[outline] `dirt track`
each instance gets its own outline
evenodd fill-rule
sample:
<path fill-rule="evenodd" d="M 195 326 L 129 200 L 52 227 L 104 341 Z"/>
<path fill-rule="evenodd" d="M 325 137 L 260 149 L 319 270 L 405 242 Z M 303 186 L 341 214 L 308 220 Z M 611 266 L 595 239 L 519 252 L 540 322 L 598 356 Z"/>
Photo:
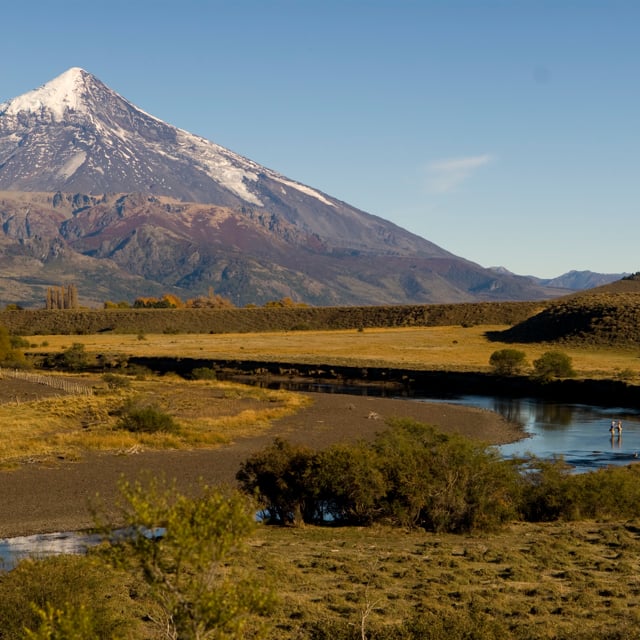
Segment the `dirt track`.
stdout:
<path fill-rule="evenodd" d="M 83 529 L 93 525 L 90 506 L 99 494 L 105 511 L 112 510 L 117 491 L 117 482 L 122 475 L 134 479 L 144 472 L 176 479 L 183 491 L 197 485 L 201 479 L 208 483 L 234 483 L 235 473 L 247 455 L 271 442 L 275 436 L 282 436 L 292 441 L 319 448 L 338 441 L 349 441 L 370 437 L 385 427 L 385 418 L 406 417 L 437 426 L 443 431 L 456 432 L 494 444 L 516 440 L 523 436 L 519 429 L 492 412 L 449 405 L 336 394 L 312 394 L 314 403 L 297 414 L 277 421 L 267 434 L 242 440 L 211 451 L 143 451 L 132 455 L 88 454 L 80 461 L 72 462 L 61 460 L 49 465 L 35 464 L 0 473 L 0 537 Z M 19 397 L 25 400 L 33 393 L 48 394 L 44 387 L 28 390 L 23 383 L 3 380 L 1 386 L 5 402 Z"/>

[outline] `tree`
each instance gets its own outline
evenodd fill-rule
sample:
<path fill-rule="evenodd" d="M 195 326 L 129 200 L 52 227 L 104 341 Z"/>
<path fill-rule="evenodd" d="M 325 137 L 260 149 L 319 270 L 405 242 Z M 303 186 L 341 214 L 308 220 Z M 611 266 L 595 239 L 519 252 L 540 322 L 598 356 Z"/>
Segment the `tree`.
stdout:
<path fill-rule="evenodd" d="M 153 617 L 167 639 L 193 640 L 242 638 L 252 615 L 266 612 L 270 606 L 271 594 L 257 586 L 256 578 L 237 576 L 231 562 L 233 556 L 241 551 L 246 540 L 256 526 L 252 502 L 238 492 L 228 493 L 205 486 L 192 498 L 178 492 L 174 483 L 169 485 L 159 479 L 151 479 L 147 483 L 122 481 L 119 486 L 122 499 L 120 519 L 127 534 L 114 539 L 108 551 L 108 556 L 115 565 L 127 568 L 143 579 L 161 612 L 161 617 Z M 110 531 L 113 527 L 102 525 L 103 530 Z"/>
<path fill-rule="evenodd" d="M 0 366 L 11 367 L 24 367 L 25 363 L 24 354 L 19 349 L 6 327 L 0 325 Z"/>
<path fill-rule="evenodd" d="M 48 287 L 46 293 L 46 309 L 74 309 L 78 308 L 78 295 L 76 285 L 72 284 L 66 286 Z"/>
<path fill-rule="evenodd" d="M 561 378 L 574 377 L 576 374 L 573 368 L 571 357 L 564 353 L 559 351 L 547 351 L 539 358 L 534 360 L 533 364 L 535 376 L 543 380 L 549 380 L 553 378 Z"/>
<path fill-rule="evenodd" d="M 161 298 L 149 297 L 138 297 L 134 302 L 133 307 L 136 308 L 159 309 L 176 308 L 180 308 L 184 307 L 184 304 L 180 298 L 172 294 L 164 294 Z"/>
<path fill-rule="evenodd" d="M 508 348 L 499 350 L 493 352 L 490 357 L 489 364 L 493 368 L 495 373 L 499 375 L 513 375 L 519 373 L 526 365 L 526 354 L 519 350 Z"/>
<path fill-rule="evenodd" d="M 293 444 L 277 437 L 271 445 L 249 457 L 241 466 L 236 478 L 245 492 L 256 497 L 260 505 L 267 514 L 270 521 L 283 524 L 296 524 L 313 522 L 317 516 L 316 484 L 310 480 L 316 477 L 316 453 L 307 447 Z"/>
<path fill-rule="evenodd" d="M 55 359 L 55 364 L 72 371 L 78 371 L 87 367 L 88 363 L 88 356 L 83 343 L 73 343 L 71 347 L 68 348 L 57 356 Z"/>

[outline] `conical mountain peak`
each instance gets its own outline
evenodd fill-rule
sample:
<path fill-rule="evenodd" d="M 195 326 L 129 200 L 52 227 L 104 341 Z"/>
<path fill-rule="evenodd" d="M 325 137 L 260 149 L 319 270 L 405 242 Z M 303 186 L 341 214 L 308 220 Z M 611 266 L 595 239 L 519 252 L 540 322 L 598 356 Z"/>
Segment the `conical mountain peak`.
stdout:
<path fill-rule="evenodd" d="M 289 178 L 203 138 L 149 115 L 80 67 L 73 67 L 36 89 L 0 104 L 0 192 L 50 192 L 51 211 L 42 212 L 43 204 L 30 209 L 0 205 L 0 241 L 8 234 L 16 240 L 15 253 L 29 251 L 45 265 L 63 250 L 98 260 L 107 259 L 147 281 L 198 294 L 213 289 L 245 303 L 273 299 L 278 294 L 322 304 L 425 301 L 437 296 L 453 302 L 477 298 L 504 299 L 515 294 L 539 298 L 511 276 L 491 273 L 389 222 Z M 185 203 L 179 207 L 160 201 L 164 197 Z"/>
<path fill-rule="evenodd" d="M 79 112 L 87 111 L 87 97 L 90 85 L 98 82 L 96 78 L 80 67 L 72 67 L 55 78 L 34 90 L 12 99 L 0 106 L 0 112 L 4 115 L 16 115 L 21 112 L 38 113 L 44 111 L 50 112 L 56 121 L 62 120 L 68 110 Z"/>

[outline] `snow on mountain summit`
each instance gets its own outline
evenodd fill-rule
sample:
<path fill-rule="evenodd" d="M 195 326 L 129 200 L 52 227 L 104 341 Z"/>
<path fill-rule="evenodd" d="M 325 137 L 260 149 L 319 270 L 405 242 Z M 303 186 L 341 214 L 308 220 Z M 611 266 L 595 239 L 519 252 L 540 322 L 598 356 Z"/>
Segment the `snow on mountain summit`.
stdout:
<path fill-rule="evenodd" d="M 320 191 L 289 178 L 213 142 L 167 123 L 140 109 L 84 69 L 74 66 L 37 89 L 0 104 L 0 190 L 96 194 L 119 193 L 142 193 L 245 210 L 249 216 L 258 210 L 271 214 L 275 211 L 304 234 L 313 234 L 326 245 L 340 250 L 407 252 L 417 251 L 449 257 L 448 252 L 381 219 L 361 211 Z"/>
<path fill-rule="evenodd" d="M 32 112 L 36 113 L 44 109 L 51 112 L 56 121 L 62 120 L 67 109 L 82 111 L 86 109 L 86 102 L 83 98 L 86 91 L 86 84 L 90 74 L 78 67 L 73 67 L 40 87 L 6 102 L 0 105 L 0 112 L 4 115 L 16 115 L 21 112 Z"/>
<path fill-rule="evenodd" d="M 246 204 L 263 208 L 268 200 L 279 199 L 288 187 L 303 197 L 311 198 L 333 208 L 334 202 L 316 190 L 285 177 L 210 141 L 168 124 L 140 109 L 80 67 L 72 67 L 41 87 L 0 104 L 0 189 L 21 190 L 47 190 L 105 192 L 147 192 L 168 195 L 184 200 L 213 201 L 229 206 Z M 269 180 L 273 186 L 264 187 Z"/>

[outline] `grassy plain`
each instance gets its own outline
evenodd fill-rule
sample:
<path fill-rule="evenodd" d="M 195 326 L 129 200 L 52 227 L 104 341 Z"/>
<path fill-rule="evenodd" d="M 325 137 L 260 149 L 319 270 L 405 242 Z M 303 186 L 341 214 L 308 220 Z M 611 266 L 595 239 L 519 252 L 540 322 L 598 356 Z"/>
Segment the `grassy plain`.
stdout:
<path fill-rule="evenodd" d="M 234 565 L 275 594 L 275 605 L 265 620 L 249 619 L 243 638 L 256 638 L 252 630 L 267 625 L 263 640 L 629 640 L 640 638 L 640 613 L 637 604 L 640 593 L 640 521 L 628 522 L 513 523 L 492 534 L 472 535 L 438 534 L 384 527 L 292 528 L 260 526 L 250 539 L 248 552 L 234 557 Z M 124 574 L 116 574 L 89 560 L 69 558 L 62 593 L 79 594 L 131 621 L 129 632 L 118 636 L 130 640 L 159 640 L 167 637 L 157 625 L 152 624 L 146 612 L 155 611 L 142 586 Z M 15 629 L 15 618 L 29 611 L 28 588 L 19 582 L 20 574 L 0 576 L 0 620 L 10 620 Z M 42 598 L 50 590 L 57 591 L 60 567 L 44 564 L 24 567 L 21 575 L 31 575 L 31 592 Z M 0 632 L 0 637 L 11 639 L 25 636 Z"/>
<path fill-rule="evenodd" d="M 485 333 L 508 329 L 506 325 L 481 325 L 466 327 L 458 326 L 444 326 L 353 330 L 301 331 L 224 334 L 145 334 L 137 335 L 104 333 L 89 335 L 55 335 L 26 337 L 32 344 L 31 352 L 60 352 L 77 342 L 83 344 L 88 352 L 104 354 L 125 354 L 135 356 L 164 356 L 227 360 L 247 360 L 371 367 L 390 367 L 425 370 L 489 371 L 489 357 L 495 350 L 506 348 L 518 349 L 526 353 L 529 365 L 544 352 L 558 348 L 571 357 L 578 376 L 588 378 L 616 378 L 624 371 L 628 377 L 640 377 L 640 354 L 637 349 L 628 347 L 556 346 L 547 343 L 508 344 L 489 341 Z"/>
<path fill-rule="evenodd" d="M 5 466 L 20 460 L 77 456 L 82 449 L 124 451 L 137 447 L 152 448 L 182 448 L 215 446 L 266 428 L 271 420 L 296 410 L 304 398 L 293 394 L 282 394 L 215 382 L 189 381 L 167 376 L 161 379 L 133 380 L 128 391 L 103 390 L 91 397 L 51 398 L 22 404 L 18 412 L 13 404 L 0 404 L 0 418 L 5 436 L 0 441 L 0 459 Z M 422 370 L 488 371 L 491 352 L 505 347 L 519 349 L 526 353 L 529 364 L 547 350 L 557 348 L 550 344 L 504 344 L 488 340 L 486 333 L 507 328 L 500 325 L 465 326 L 435 327 L 221 334 L 114 334 L 30 336 L 31 353 L 58 353 L 77 343 L 83 344 L 88 354 L 114 356 L 158 356 L 202 358 L 206 367 L 206 360 L 247 360 L 371 367 L 389 367 Z M 637 350 L 625 348 L 563 346 L 562 350 L 570 355 L 578 376 L 586 378 L 616 378 L 623 374 L 628 382 L 640 381 L 640 358 Z M 133 434 L 116 428 L 118 409 L 131 397 L 154 399 L 161 409 L 176 418 L 180 426 L 180 434 Z"/>
<path fill-rule="evenodd" d="M 278 603 L 268 622 L 270 639 L 339 638 L 555 639 L 580 640 L 640 638 L 640 614 L 637 607 L 640 596 L 640 522 L 587 522 L 513 523 L 496 533 L 479 535 L 435 534 L 384 528 L 259 528 L 251 543 L 250 566 L 277 591 Z M 70 454 L 91 440 L 96 448 L 129 449 L 144 441 L 114 429 L 114 411 L 131 393 L 151 397 L 179 420 L 184 436 L 154 436 L 156 446 L 213 446 L 255 429 L 258 433 L 274 416 L 297 409 L 296 394 L 266 392 L 217 382 L 186 382 L 174 377 L 132 380 L 132 390 L 105 390 L 92 397 L 56 398 L 0 405 L 0 420 L 4 434 L 0 458 L 10 461 Z M 523 350 L 530 362 L 555 346 L 548 344 L 502 344 L 486 340 L 485 331 L 498 331 L 507 327 L 486 325 L 465 328 L 458 326 L 414 328 L 239 334 L 184 334 L 33 336 L 31 352 L 58 352 L 81 342 L 90 353 L 230 359 L 475 371 L 487 371 L 490 353 L 505 347 Z M 640 379 L 640 360 L 635 349 L 562 347 L 571 356 L 579 376 L 613 378 L 625 371 Z M 210 423 L 201 408 L 204 400 L 219 403 L 220 422 Z"/>
<path fill-rule="evenodd" d="M 125 390 L 112 390 L 96 379 L 96 392 L 92 395 L 51 396 L 27 402 L 19 401 L 0 403 L 0 423 L 3 427 L 0 442 L 0 467 L 10 467 L 20 463 L 52 460 L 56 458 L 74 460 L 87 450 L 125 453 L 143 449 L 197 449 L 229 443 L 241 437 L 259 434 L 268 428 L 273 420 L 295 412 L 309 400 L 304 396 L 284 391 L 272 391 L 230 383 L 211 381 L 186 381 L 176 376 L 131 380 L 131 386 Z M 142 404 L 152 404 L 176 419 L 179 428 L 177 433 L 134 433 L 117 427 L 119 413 L 131 398 Z"/>
<path fill-rule="evenodd" d="M 637 523 L 575 523 L 515 523 L 496 533 L 477 535 L 431 534 L 378 527 L 322 529 L 312 527 L 299 529 L 262 528 L 253 539 L 251 558 L 277 585 L 279 605 L 271 623 L 270 639 L 311 637 L 310 630 L 315 625 L 325 629 L 325 638 L 476 638 L 567 639 L 640 638 L 640 614 L 636 606 L 640 595 L 640 540 Z M 403 636 L 382 631 L 421 617 L 423 627 Z"/>

